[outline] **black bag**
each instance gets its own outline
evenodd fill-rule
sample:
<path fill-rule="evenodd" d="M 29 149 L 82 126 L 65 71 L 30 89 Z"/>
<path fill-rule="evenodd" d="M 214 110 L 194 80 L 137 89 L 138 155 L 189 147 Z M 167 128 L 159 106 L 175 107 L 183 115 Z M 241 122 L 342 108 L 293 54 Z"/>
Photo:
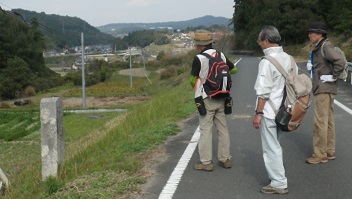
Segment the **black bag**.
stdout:
<path fill-rule="evenodd" d="M 225 106 L 224 110 L 225 114 L 231 114 L 232 112 L 233 101 L 231 96 L 227 97 L 225 99 Z"/>
<path fill-rule="evenodd" d="M 200 115 L 206 115 L 206 110 L 205 105 L 203 99 L 203 98 L 204 97 L 200 96 L 196 98 L 195 99 L 195 103 L 197 108 Z"/>
<path fill-rule="evenodd" d="M 292 115 L 288 112 L 284 106 L 281 106 L 275 118 L 275 121 L 279 129 L 283 130 L 284 131 L 289 131 L 288 128 L 288 126 L 292 117 Z"/>

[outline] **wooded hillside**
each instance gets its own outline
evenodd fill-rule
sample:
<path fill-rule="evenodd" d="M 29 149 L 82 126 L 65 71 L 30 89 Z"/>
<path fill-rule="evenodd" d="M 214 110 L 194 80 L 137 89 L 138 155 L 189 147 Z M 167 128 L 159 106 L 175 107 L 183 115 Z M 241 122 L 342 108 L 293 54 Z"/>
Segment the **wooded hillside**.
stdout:
<path fill-rule="evenodd" d="M 45 38 L 48 47 L 56 47 L 63 48 L 69 46 L 69 47 L 80 46 L 81 44 L 81 38 L 80 36 L 83 31 L 86 45 L 97 45 L 112 44 L 114 40 L 114 36 L 101 32 L 96 28 L 92 26 L 85 21 L 79 18 L 75 17 L 63 16 L 52 14 L 49 15 L 43 12 L 39 13 L 33 11 L 29 11 L 21 9 L 13 9 L 12 12 L 14 13 L 18 13 L 20 18 L 23 18 L 24 23 L 31 23 L 31 21 L 36 20 L 39 25 L 38 27 L 42 32 L 45 36 Z"/>
<path fill-rule="evenodd" d="M 33 87 L 38 91 L 53 87 L 62 83 L 63 81 L 60 76 L 46 67 L 44 62 L 43 53 L 45 46 L 45 41 L 42 33 L 38 29 L 38 23 L 33 20 L 30 26 L 19 20 L 14 14 L 5 12 L 0 12 L 0 99 L 11 99 L 17 97 L 28 87 Z"/>
<path fill-rule="evenodd" d="M 269 0 L 234 0 L 235 5 L 233 21 L 235 29 L 236 39 L 236 48 L 241 48 L 253 50 L 258 48 L 256 41 L 259 32 L 264 25 L 272 25 L 278 28 L 282 36 L 282 40 L 285 45 L 297 44 L 301 44 L 308 40 L 307 33 L 306 31 L 309 24 L 314 21 L 324 21 L 328 26 L 328 33 L 336 34 L 345 36 L 347 38 L 352 36 L 352 22 L 351 18 L 352 14 L 352 0 L 336 0 L 332 1 L 326 0 L 277 0 L 273 1 Z"/>

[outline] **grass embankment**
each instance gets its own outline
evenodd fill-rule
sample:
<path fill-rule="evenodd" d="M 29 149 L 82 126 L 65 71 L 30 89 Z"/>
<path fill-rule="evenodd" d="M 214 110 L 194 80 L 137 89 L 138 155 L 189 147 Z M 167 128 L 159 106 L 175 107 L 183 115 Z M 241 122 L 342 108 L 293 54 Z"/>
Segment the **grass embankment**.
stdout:
<path fill-rule="evenodd" d="M 152 96 L 149 101 L 133 106 L 129 106 L 127 112 L 121 113 L 96 113 L 84 114 L 64 113 L 65 162 L 62 167 L 58 178 L 51 178 L 44 182 L 41 181 L 40 129 L 39 125 L 31 120 L 38 121 L 39 117 L 39 110 L 28 111 L 1 111 L 0 114 L 8 118 L 12 115 L 11 119 L 4 120 L 0 125 L 0 132 L 6 132 L 10 134 L 21 131 L 21 129 L 37 129 L 33 132 L 24 131 L 23 138 L 7 139 L 16 141 L 11 141 L 1 138 L 0 149 L 0 166 L 10 180 L 11 186 L 3 198 L 118 198 L 139 191 L 139 185 L 146 182 L 146 177 L 142 170 L 145 155 L 150 153 L 166 140 L 169 136 L 177 134 L 180 130 L 176 123 L 196 110 L 193 101 L 193 91 L 185 80 L 190 73 L 186 72 L 173 78 L 161 81 L 154 75 L 153 83 L 143 87 L 143 92 L 148 93 Z M 35 123 L 34 128 L 29 122 Z M 44 96 L 50 96 L 47 92 Z M 17 123 L 9 126 L 10 123 Z M 18 123 L 23 124 L 19 127 Z"/>

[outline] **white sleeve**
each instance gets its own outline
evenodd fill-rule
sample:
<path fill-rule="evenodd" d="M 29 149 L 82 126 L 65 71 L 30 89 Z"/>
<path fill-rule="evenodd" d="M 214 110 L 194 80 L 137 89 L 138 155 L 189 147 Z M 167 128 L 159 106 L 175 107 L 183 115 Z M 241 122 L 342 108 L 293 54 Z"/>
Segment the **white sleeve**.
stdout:
<path fill-rule="evenodd" d="M 270 93 L 272 92 L 273 83 L 273 79 L 272 68 L 269 61 L 263 58 L 259 64 L 258 73 L 254 88 L 256 91 L 256 95 L 259 97 L 264 98 L 266 99 L 270 97 Z"/>

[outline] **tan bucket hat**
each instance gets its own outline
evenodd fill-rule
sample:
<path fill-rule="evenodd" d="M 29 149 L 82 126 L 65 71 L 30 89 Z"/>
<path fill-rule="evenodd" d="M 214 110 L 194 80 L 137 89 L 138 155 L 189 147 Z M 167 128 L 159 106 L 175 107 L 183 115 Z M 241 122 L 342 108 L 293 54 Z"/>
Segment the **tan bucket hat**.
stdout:
<path fill-rule="evenodd" d="M 207 45 L 214 42 L 212 37 L 212 33 L 208 31 L 204 30 L 198 30 L 195 32 L 194 41 L 196 45 Z"/>

